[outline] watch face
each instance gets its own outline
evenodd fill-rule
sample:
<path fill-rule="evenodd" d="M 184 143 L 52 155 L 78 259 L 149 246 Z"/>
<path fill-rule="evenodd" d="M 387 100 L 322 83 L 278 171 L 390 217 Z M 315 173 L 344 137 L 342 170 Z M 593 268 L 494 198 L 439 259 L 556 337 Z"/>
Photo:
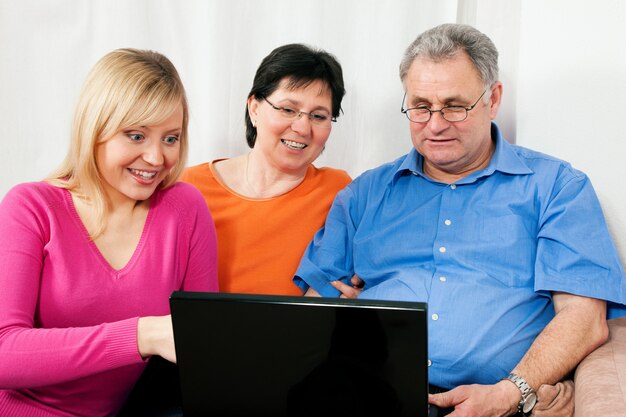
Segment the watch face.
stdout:
<path fill-rule="evenodd" d="M 535 393 L 530 393 L 525 400 L 523 405 L 522 408 L 522 412 L 525 414 L 530 413 L 530 412 L 534 407 L 536 403 L 537 399 L 537 398 Z"/>

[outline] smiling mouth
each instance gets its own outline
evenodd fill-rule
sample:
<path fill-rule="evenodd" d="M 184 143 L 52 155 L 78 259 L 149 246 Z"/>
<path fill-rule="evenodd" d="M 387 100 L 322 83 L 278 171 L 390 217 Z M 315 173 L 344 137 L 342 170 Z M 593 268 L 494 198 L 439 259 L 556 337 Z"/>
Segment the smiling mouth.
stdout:
<path fill-rule="evenodd" d="M 281 142 L 287 146 L 288 148 L 296 150 L 300 150 L 306 148 L 308 145 L 301 143 L 284 139 L 281 139 Z"/>
<path fill-rule="evenodd" d="M 129 171 L 134 175 L 142 179 L 147 181 L 151 180 L 156 177 L 157 173 L 158 172 L 148 171 L 144 171 L 136 169 L 129 168 Z"/>

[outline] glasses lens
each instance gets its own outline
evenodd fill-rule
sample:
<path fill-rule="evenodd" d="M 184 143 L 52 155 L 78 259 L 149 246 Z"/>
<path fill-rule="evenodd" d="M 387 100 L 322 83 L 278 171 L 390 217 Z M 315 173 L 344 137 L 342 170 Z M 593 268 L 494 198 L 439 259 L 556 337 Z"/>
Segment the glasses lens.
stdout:
<path fill-rule="evenodd" d="M 410 109 L 406 112 L 407 116 L 411 121 L 419 123 L 423 123 L 427 122 L 430 118 L 430 112 L 428 109 L 422 108 L 413 108 L 415 109 Z"/>
<path fill-rule="evenodd" d="M 282 117 L 288 120 L 292 120 L 298 118 L 299 114 L 296 110 L 287 107 L 284 107 L 280 108 L 275 108 L 280 114 Z"/>
<path fill-rule="evenodd" d="M 269 105 L 270 104 L 272 108 L 278 112 L 283 119 L 293 122 L 299 119 L 303 116 L 307 116 L 311 124 L 317 126 L 325 128 L 331 128 L 332 122 L 336 120 L 328 114 L 325 113 L 315 112 L 310 113 L 299 111 L 289 107 L 280 107 L 276 106 L 270 102 L 265 98 Z"/>
<path fill-rule="evenodd" d="M 445 107 L 440 111 L 445 119 L 450 122 L 456 122 L 465 120 L 467 116 L 467 109 L 463 107 Z"/>
<path fill-rule="evenodd" d="M 330 127 L 331 125 L 331 117 L 325 114 L 321 113 L 312 113 L 308 115 L 311 122 L 313 124 L 317 126 L 324 127 Z"/>

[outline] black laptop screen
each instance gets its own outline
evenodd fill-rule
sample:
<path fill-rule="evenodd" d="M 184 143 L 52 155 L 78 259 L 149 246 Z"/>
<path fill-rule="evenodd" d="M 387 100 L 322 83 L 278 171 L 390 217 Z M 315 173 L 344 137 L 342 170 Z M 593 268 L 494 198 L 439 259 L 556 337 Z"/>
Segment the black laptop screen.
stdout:
<path fill-rule="evenodd" d="M 171 304 L 178 364 L 180 370 L 184 416 L 321 416 L 325 415 L 360 416 L 413 416 L 425 415 L 427 400 L 426 306 L 421 303 L 401 303 L 277 296 L 264 296 L 178 292 L 172 295 Z"/>

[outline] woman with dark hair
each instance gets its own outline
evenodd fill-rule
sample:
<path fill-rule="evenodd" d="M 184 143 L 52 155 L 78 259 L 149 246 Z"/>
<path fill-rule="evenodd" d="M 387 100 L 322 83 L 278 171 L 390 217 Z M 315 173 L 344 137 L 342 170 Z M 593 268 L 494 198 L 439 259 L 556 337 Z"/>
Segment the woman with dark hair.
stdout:
<path fill-rule="evenodd" d="M 229 159 L 220 159 L 189 168 L 183 175 L 182 180 L 195 185 L 205 197 L 216 225 L 218 240 L 218 274 L 220 290 L 226 292 L 301 295 L 301 291 L 291 281 L 306 246 L 323 223 L 336 193 L 351 181 L 346 171 L 327 168 L 318 168 L 312 165 L 323 150 L 333 125 L 341 111 L 341 102 L 345 93 L 341 66 L 331 54 L 300 44 L 289 44 L 274 49 L 261 63 L 256 73 L 245 110 L 246 138 L 251 149 L 248 153 Z"/>

